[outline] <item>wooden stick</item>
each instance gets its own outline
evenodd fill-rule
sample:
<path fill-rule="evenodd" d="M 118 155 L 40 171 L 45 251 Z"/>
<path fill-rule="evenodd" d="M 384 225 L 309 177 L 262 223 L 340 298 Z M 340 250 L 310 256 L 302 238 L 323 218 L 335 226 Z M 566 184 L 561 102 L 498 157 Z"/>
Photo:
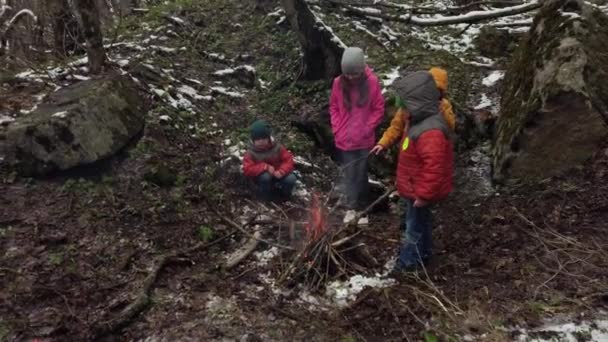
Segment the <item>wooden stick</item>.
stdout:
<path fill-rule="evenodd" d="M 230 219 L 220 214 L 213 206 L 209 205 L 208 207 L 223 221 L 228 224 L 232 226 L 239 231 L 249 237 L 265 243 L 269 245 L 284 249 L 291 250 L 296 250 L 292 247 L 283 245 L 271 242 L 267 240 L 255 236 L 251 233 L 247 231 L 238 224 Z"/>
<path fill-rule="evenodd" d="M 228 270 L 234 267 L 249 256 L 255 249 L 259 243 L 260 233 L 256 231 L 246 244 L 242 248 L 238 250 L 234 253 L 229 256 L 228 257 L 225 263 L 225 268 Z"/>

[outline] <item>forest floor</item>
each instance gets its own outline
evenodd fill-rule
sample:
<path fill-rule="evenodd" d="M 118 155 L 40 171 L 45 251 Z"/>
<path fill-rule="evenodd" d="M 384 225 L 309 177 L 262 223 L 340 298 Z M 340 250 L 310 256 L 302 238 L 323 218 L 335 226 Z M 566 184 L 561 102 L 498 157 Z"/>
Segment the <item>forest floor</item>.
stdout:
<path fill-rule="evenodd" d="M 306 136 L 289 127 L 292 119 L 326 109 L 328 82 L 293 82 L 300 48 L 279 11 L 268 14 L 255 12 L 252 5 L 243 2 L 215 0 L 202 4 L 186 1 L 156 6 L 141 18 L 126 18 L 109 53 L 114 65 L 139 80 L 151 106 L 143 137 L 112 159 L 42 179 L 22 178 L 3 166 L 0 172 L 0 341 L 81 341 L 85 340 L 198 341 L 394 341 L 443 340 L 500 341 L 575 338 L 579 341 L 593 341 L 607 333 L 608 286 L 608 145 L 601 148 L 595 158 L 582 167 L 539 183 L 497 189 L 489 185 L 483 163 L 488 142 L 458 148 L 457 192 L 435 208 L 434 234 L 436 259 L 426 272 L 395 280 L 384 275 L 396 255 L 400 237 L 397 199 L 371 214 L 370 223 L 361 237 L 381 266 L 334 280 L 321 290 L 311 291 L 301 284 L 277 282 L 297 252 L 276 246 L 295 245 L 288 228 L 306 222 L 311 193 L 328 194 L 337 177 L 337 167 Z M 495 104 L 499 85 L 487 80 L 505 67 L 497 60 L 493 68 L 465 62 L 478 58 L 469 50 L 458 58 L 423 43 L 421 34 L 401 35 L 384 50 L 357 28 L 339 24 L 340 14 L 323 16 L 345 43 L 369 47 L 369 58 L 388 87 L 396 66 L 408 68 L 442 65 L 450 71 L 454 96 L 463 108 L 497 110 L 483 105 L 488 98 Z M 295 200 L 277 205 L 257 203 L 239 170 L 248 125 L 255 116 L 272 119 L 283 142 L 298 156 L 297 167 L 300 179 Z M 74 82 L 74 76 L 83 73 L 78 62 L 49 69 L 55 72 L 41 82 L 24 70 L 1 85 L 2 109 L 25 114 L 39 99 L 42 92 Z M 228 255 L 241 248 L 250 238 L 235 226 L 250 232 L 259 231 L 267 243 L 260 243 L 253 254 L 231 270 L 224 267 Z M 584 328 L 568 335 L 546 328 L 553 320 L 585 323 Z M 330 226 L 335 226 L 343 212 L 328 211 Z M 183 25 L 167 20 L 167 14 L 183 19 Z"/>

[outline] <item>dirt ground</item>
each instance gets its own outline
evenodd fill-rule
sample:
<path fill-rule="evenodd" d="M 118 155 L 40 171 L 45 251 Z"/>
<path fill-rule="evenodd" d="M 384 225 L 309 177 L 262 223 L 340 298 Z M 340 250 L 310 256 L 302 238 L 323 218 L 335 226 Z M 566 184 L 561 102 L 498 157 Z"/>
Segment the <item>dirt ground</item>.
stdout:
<path fill-rule="evenodd" d="M 281 249 L 265 258 L 273 246 L 260 242 L 254 254 L 229 271 L 223 267 L 227 255 L 240 248 L 250 238 L 229 222 L 233 222 L 251 234 L 256 226 L 264 239 L 279 245 L 289 244 L 289 223 L 303 224 L 309 203 L 303 199 L 275 206 L 258 204 L 251 195 L 250 184 L 240 176 L 238 158 L 227 153 L 226 139 L 241 140 L 253 108 L 261 114 L 274 114 L 291 147 L 311 165 L 298 164 L 306 188 L 326 194 L 335 178 L 337 168 L 321 151 L 301 142 L 304 138 L 288 129 L 293 107 L 311 111 L 325 110 L 325 85 L 295 85 L 287 76 L 296 72 L 297 43 L 284 27 L 275 28 L 276 19 L 251 14 L 251 6 L 242 2 L 215 0 L 198 12 L 175 12 L 196 25 L 196 43 L 209 51 L 221 52 L 236 60 L 255 50 L 258 76 L 275 82 L 267 93 L 250 88 L 244 100 L 219 98 L 196 109 L 193 115 L 169 112 L 160 105 L 151 109 L 151 118 L 140 140 L 112 159 L 42 179 L 22 178 L 7 168 L 0 168 L 0 341 L 260 341 L 434 341 L 435 336 L 442 341 L 510 341 L 517 337 L 517 327 L 537 327 L 544 319 L 568 315 L 582 320 L 608 308 L 608 146 L 604 146 L 586 166 L 536 184 L 499 189 L 487 196 L 459 190 L 435 209 L 435 259 L 426 271 L 399 279 L 390 287 L 365 289 L 345 308 L 328 301 L 324 292 L 310 293 L 297 283 L 284 286 L 275 282 L 297 252 Z M 374 212 L 361 239 L 382 266 L 366 270 L 365 275 L 374 276 L 396 255 L 400 237 L 397 203 L 393 201 L 387 210 Z M 136 58 L 172 71 L 174 79 L 196 78 L 207 87 L 219 82 L 209 74 L 233 65 L 183 53 L 170 57 L 142 55 Z M 31 107 L 31 97 L 41 90 L 5 84 L 1 96 L 0 111 Z M 191 44 L 191 36 L 179 31 L 181 37 L 161 44 Z M 212 126 L 216 130 L 205 135 L 190 131 L 189 126 Z M 470 162 L 468 155 L 460 154 L 457 169 L 464 170 Z M 159 114 L 172 114 L 172 125 L 157 121 Z M 329 219 L 334 228 L 342 213 L 331 211 Z M 224 82 L 235 89 L 239 81 L 229 80 Z M 173 83 L 166 75 L 159 83 Z M 163 99 L 148 97 L 159 105 Z M 456 184 L 468 183 L 463 177 Z"/>
<path fill-rule="evenodd" d="M 176 339 L 207 340 L 235 338 L 248 333 L 278 341 L 291 336 L 299 340 L 331 340 L 351 336 L 358 340 L 418 340 L 427 329 L 441 336 L 481 335 L 488 340 L 508 338 L 509 334 L 499 327 L 533 326 L 548 316 L 574 312 L 590 314 L 608 304 L 608 238 L 605 233 L 608 216 L 608 156 L 602 152 L 588 167 L 532 187 L 523 187 L 478 200 L 458 193 L 436 209 L 436 259 L 426 273 L 399 280 L 399 284 L 385 289 L 365 289 L 351 307 L 324 311 L 310 308 L 287 295 L 274 293 L 261 275 L 277 275 L 293 252 L 282 253 L 281 261 L 260 266 L 250 260 L 227 272 L 221 268 L 225 251 L 237 249 L 243 236 L 225 223 L 221 216 L 234 217 L 235 208 L 256 205 L 241 194 L 235 175 L 219 174 L 215 185 L 223 189 L 222 198 L 212 197 L 213 189 L 199 189 L 202 165 L 215 153 L 212 146 L 201 149 L 198 145 L 176 137 L 166 139 L 164 159 L 181 168 L 182 186 L 165 188 L 144 181 L 140 159 L 118 158 L 78 171 L 80 178 L 62 176 L 42 180 L 22 179 L 3 171 L 0 218 L 1 321 L 0 330 L 8 340 L 26 340 L 36 337 L 57 341 L 100 338 L 118 340 L 160 336 L 166 340 Z M 160 255 L 184 250 L 204 239 L 210 241 L 234 232 L 232 236 L 212 246 L 172 260 L 161 272 L 152 287 L 150 304 L 110 332 L 105 329 L 141 291 L 142 283 Z M 396 213 L 375 213 L 363 239 L 380 262 L 387 262 L 396 252 L 399 231 Z M 276 242 L 279 238 L 276 224 L 265 225 L 263 237 Z M 213 227 L 213 237 L 207 239 L 198 232 L 201 225 Z M 217 308 L 209 308 L 210 298 L 218 300 Z M 292 215 L 304 215 L 295 208 Z"/>

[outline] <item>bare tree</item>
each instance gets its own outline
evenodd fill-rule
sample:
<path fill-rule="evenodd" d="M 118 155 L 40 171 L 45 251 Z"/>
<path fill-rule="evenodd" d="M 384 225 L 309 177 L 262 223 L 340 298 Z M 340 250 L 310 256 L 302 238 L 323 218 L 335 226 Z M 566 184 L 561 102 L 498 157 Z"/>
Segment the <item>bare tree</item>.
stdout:
<path fill-rule="evenodd" d="M 340 72 L 340 61 L 345 45 L 333 32 L 331 28 L 325 25 L 310 9 L 305 0 L 282 0 L 282 4 L 292 28 L 296 32 L 303 51 L 303 66 L 300 78 L 309 80 L 328 79 L 338 75 Z"/>
<path fill-rule="evenodd" d="M 32 35 L 35 37 L 33 41 L 41 41 L 42 29 L 38 18 L 31 9 L 22 9 L 13 15 L 13 7 L 5 0 L 0 0 L 0 55 L 4 54 L 8 47 L 9 38 L 17 25 L 29 18 L 33 24 L 33 30 Z"/>
<path fill-rule="evenodd" d="M 78 19 L 86 44 L 90 73 L 94 74 L 98 74 L 102 71 L 107 59 L 104 47 L 103 46 L 103 38 L 101 28 L 101 24 L 95 0 L 73 0 L 74 8 L 77 14 Z"/>
<path fill-rule="evenodd" d="M 46 3 L 47 7 L 46 9 L 49 13 L 53 35 L 53 41 L 54 51 L 57 56 L 64 57 L 72 53 L 77 52 L 81 49 L 81 45 L 84 41 L 78 22 L 67 0 L 51 0 Z"/>

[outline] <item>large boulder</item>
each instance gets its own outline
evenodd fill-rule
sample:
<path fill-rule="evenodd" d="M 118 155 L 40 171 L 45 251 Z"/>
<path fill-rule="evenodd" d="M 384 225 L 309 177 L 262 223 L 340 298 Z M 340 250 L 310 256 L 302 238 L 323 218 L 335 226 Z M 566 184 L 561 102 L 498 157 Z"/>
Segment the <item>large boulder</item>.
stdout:
<path fill-rule="evenodd" d="M 505 77 L 500 116 L 498 120 L 494 148 L 493 173 L 495 181 L 502 182 L 509 178 L 516 180 L 537 180 L 555 175 L 571 167 L 579 165 L 592 156 L 602 142 L 607 138 L 608 90 L 608 16 L 581 0 L 549 0 L 543 6 L 535 18 L 529 33 L 517 50 Z"/>
<path fill-rule="evenodd" d="M 24 175 L 43 175 L 56 170 L 65 170 L 79 165 L 92 163 L 115 154 L 143 129 L 145 114 L 142 100 L 133 83 L 128 77 L 113 75 L 98 79 L 84 81 L 62 89 L 50 95 L 38 109 L 0 128 L 0 159 L 14 167 Z"/>

